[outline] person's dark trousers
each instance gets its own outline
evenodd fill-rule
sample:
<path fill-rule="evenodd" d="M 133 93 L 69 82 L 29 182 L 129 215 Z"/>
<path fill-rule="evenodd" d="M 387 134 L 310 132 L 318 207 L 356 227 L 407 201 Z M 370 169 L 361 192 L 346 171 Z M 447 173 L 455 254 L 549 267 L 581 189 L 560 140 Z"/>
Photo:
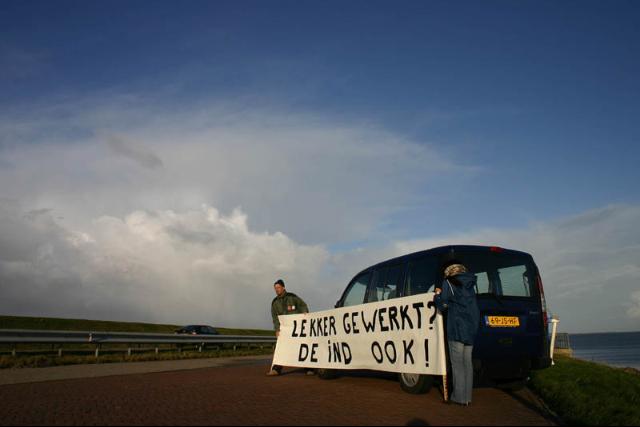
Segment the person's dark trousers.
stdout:
<path fill-rule="evenodd" d="M 473 379 L 473 367 L 472 356 L 473 346 L 456 341 L 449 341 L 449 348 L 452 372 L 453 386 L 453 391 L 451 396 L 451 400 L 456 403 L 463 404 L 468 404 L 472 402 Z"/>

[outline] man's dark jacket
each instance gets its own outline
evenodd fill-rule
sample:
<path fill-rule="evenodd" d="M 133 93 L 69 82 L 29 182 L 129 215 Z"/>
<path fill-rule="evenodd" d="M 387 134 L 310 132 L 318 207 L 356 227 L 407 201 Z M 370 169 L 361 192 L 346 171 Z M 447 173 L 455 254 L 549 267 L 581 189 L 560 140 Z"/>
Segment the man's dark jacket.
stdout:
<path fill-rule="evenodd" d="M 464 343 L 466 345 L 473 345 L 478 332 L 480 321 L 480 314 L 477 302 L 475 289 L 477 280 L 476 276 L 470 273 L 462 273 L 445 280 L 442 286 L 442 293 L 435 296 L 435 303 L 440 312 L 448 312 L 447 321 L 447 339 L 450 341 L 456 341 Z"/>
<path fill-rule="evenodd" d="M 280 315 L 299 314 L 308 313 L 309 311 L 307 304 L 298 296 L 290 292 L 286 292 L 281 296 L 277 296 L 272 302 L 271 310 L 274 327 L 276 331 L 280 331 L 280 323 L 278 317 Z"/>

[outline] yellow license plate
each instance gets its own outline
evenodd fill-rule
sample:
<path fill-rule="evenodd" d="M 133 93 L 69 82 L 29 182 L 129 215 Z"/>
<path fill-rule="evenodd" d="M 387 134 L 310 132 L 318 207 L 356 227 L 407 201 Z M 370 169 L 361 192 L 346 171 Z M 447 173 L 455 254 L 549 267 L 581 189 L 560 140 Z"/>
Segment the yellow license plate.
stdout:
<path fill-rule="evenodd" d="M 519 317 L 505 316 L 486 316 L 486 322 L 488 326 L 493 327 L 502 327 L 515 328 L 520 326 L 520 322 Z"/>

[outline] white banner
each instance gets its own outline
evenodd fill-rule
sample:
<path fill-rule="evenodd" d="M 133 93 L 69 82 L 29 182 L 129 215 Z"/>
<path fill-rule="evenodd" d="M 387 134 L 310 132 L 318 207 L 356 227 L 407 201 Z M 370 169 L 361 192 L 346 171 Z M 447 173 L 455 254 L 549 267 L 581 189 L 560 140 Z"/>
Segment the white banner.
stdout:
<path fill-rule="evenodd" d="M 294 367 L 340 369 L 363 369 L 415 374 L 446 375 L 446 362 L 442 314 L 438 313 L 433 302 L 435 293 L 428 293 L 415 296 L 306 314 L 279 316 L 281 327 L 274 358 L 274 365 Z"/>

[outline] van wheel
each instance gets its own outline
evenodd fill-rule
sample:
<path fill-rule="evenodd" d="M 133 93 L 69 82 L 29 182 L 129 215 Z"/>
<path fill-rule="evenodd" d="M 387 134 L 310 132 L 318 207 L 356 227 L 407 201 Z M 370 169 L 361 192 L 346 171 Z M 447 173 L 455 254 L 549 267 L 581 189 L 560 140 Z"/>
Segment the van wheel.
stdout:
<path fill-rule="evenodd" d="M 413 394 L 421 394 L 428 393 L 431 388 L 433 384 L 433 377 L 428 375 L 412 374 L 406 374 L 402 373 L 404 374 L 399 374 L 399 380 L 402 390 L 408 393 Z"/>
<path fill-rule="evenodd" d="M 324 380 L 329 380 L 338 378 L 338 374 L 337 370 L 331 369 L 317 369 L 316 372 L 316 376 Z"/>

